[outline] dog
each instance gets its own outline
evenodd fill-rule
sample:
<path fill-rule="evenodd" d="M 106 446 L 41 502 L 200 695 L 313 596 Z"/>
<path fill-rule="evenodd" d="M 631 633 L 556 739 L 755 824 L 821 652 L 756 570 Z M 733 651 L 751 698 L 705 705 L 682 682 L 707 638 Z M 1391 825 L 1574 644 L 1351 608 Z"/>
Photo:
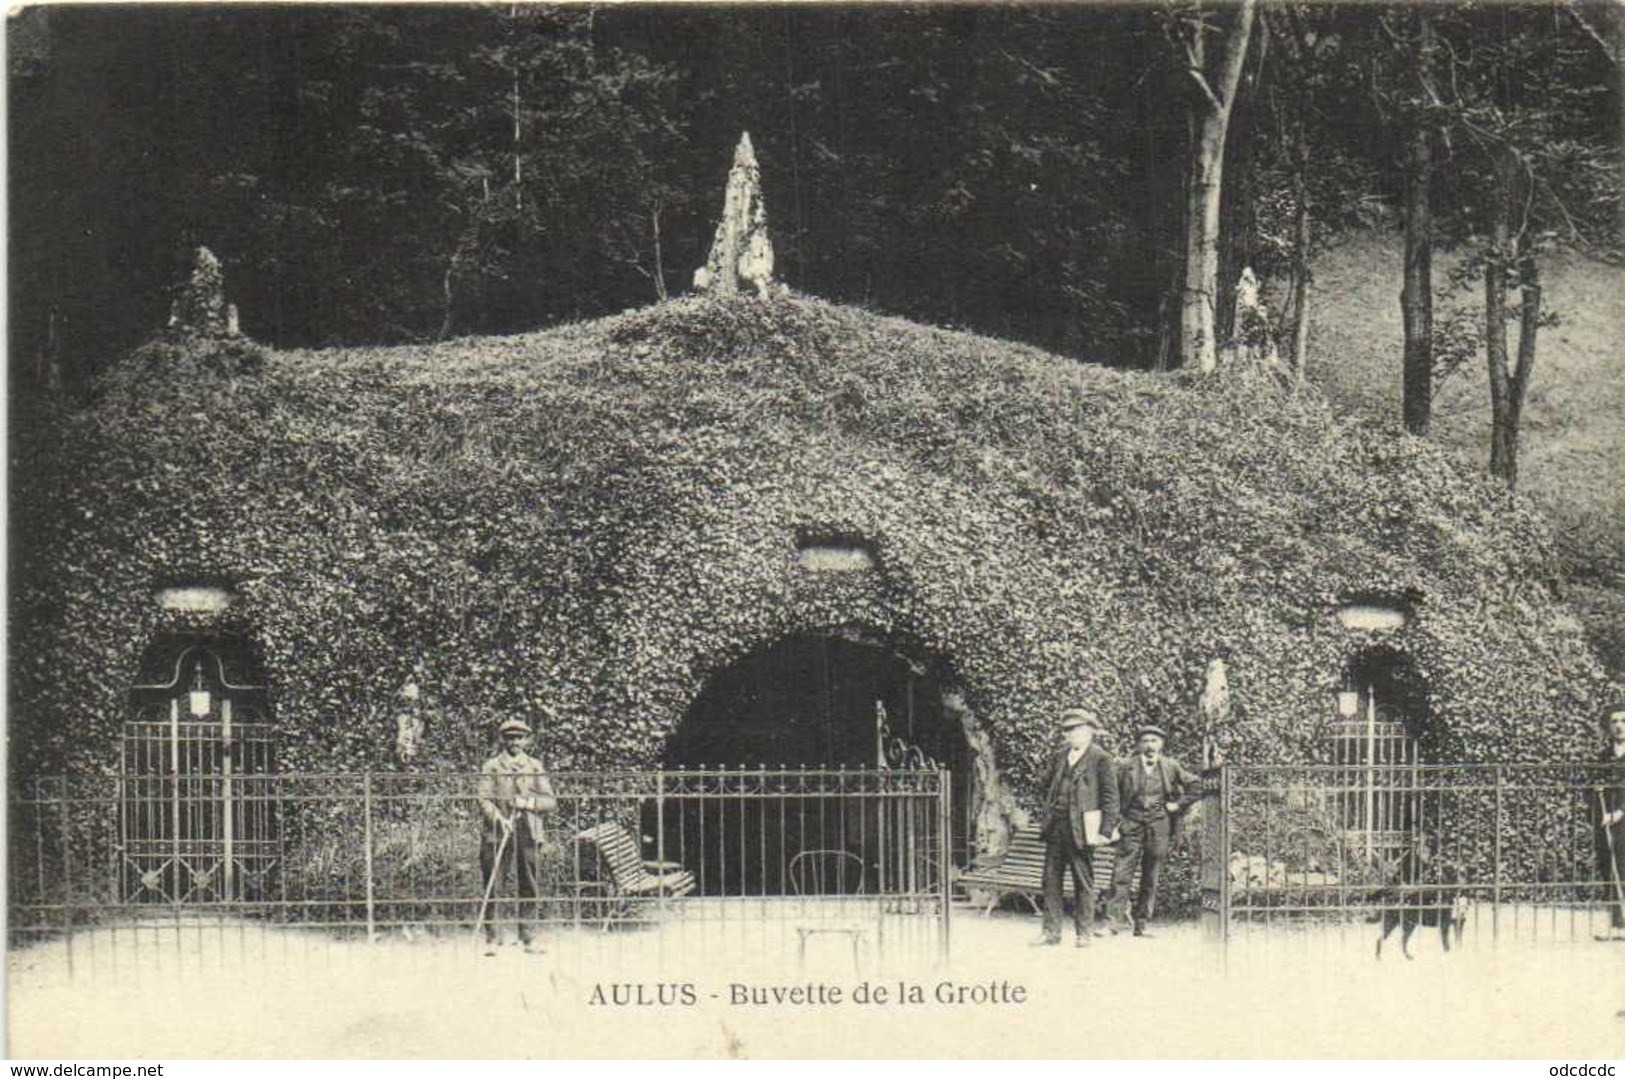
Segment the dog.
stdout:
<path fill-rule="evenodd" d="M 1396 927 L 1402 931 L 1401 948 L 1407 960 L 1415 959 L 1409 950 L 1409 940 L 1418 926 L 1439 928 L 1443 950 L 1448 954 L 1453 944 L 1460 945 L 1470 905 L 1469 901 L 1459 890 L 1463 875 L 1451 865 L 1442 866 L 1436 882 L 1420 883 L 1424 868 L 1432 860 L 1419 850 L 1411 850 L 1399 860 L 1399 883 L 1382 894 L 1384 905 L 1380 916 L 1381 928 L 1376 944 L 1375 955 L 1380 960 L 1384 942 Z"/>

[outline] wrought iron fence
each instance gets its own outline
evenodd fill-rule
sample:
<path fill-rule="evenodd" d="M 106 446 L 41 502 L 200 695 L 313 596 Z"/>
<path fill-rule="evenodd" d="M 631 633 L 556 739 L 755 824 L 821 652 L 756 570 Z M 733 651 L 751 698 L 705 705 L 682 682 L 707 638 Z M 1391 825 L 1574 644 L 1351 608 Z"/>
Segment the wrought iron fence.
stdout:
<path fill-rule="evenodd" d="M 1299 930 L 1376 923 L 1383 932 L 1424 929 L 1479 943 L 1514 937 L 1531 941 L 1571 941 L 1609 935 L 1625 897 L 1603 841 L 1601 806 L 1625 787 L 1625 767 L 1615 764 L 1507 765 L 1411 765 L 1223 766 L 1209 774 L 1202 839 L 1203 910 L 1214 932 L 1227 940 L 1256 929 Z"/>
<path fill-rule="evenodd" d="M 783 940 L 804 947 L 809 934 L 839 925 L 871 950 L 907 938 L 946 950 L 951 881 L 951 799 L 947 773 L 937 770 L 705 769 L 553 773 L 556 808 L 539 816 L 540 827 L 503 836 L 482 821 L 480 775 L 411 773 L 39 778 L 12 795 L 10 807 L 10 936 L 14 945 L 95 928 L 132 932 L 143 926 L 196 924 L 318 930 L 327 938 L 457 934 L 489 926 L 498 933 L 616 935 L 727 924 L 777 927 Z M 527 869 L 535 888 L 517 879 Z"/>

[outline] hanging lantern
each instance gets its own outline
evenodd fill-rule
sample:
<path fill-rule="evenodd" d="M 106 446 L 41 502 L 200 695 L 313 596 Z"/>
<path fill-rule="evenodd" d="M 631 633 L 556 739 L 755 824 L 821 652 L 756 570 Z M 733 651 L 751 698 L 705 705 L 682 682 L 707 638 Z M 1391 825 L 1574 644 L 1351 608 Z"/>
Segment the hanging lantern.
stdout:
<path fill-rule="evenodd" d="M 202 666 L 198 661 L 195 665 L 194 684 L 188 695 L 190 713 L 195 717 L 203 717 L 209 715 L 211 708 L 211 694 L 204 684 Z"/>
<path fill-rule="evenodd" d="M 1337 708 L 1337 714 L 1342 717 L 1353 717 L 1358 714 L 1360 694 L 1356 689 L 1345 689 L 1337 692 L 1336 696 Z"/>

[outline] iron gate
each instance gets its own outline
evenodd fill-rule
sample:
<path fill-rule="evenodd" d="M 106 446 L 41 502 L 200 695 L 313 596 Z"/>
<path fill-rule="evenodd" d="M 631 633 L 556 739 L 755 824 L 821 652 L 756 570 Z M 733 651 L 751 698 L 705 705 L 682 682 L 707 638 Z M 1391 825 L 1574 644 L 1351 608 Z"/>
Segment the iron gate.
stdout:
<path fill-rule="evenodd" d="M 1225 765 L 1206 773 L 1200 848 L 1203 922 L 1213 936 L 1226 940 L 1253 929 L 1304 929 L 1383 921 L 1434 925 L 1454 919 L 1481 927 L 1472 937 L 1492 941 L 1508 935 L 1531 941 L 1571 941 L 1606 935 L 1614 910 L 1625 907 L 1625 890 L 1599 856 L 1600 806 L 1607 792 L 1625 788 L 1625 765 L 1614 763 L 1535 765 L 1361 763 L 1354 765 Z"/>
<path fill-rule="evenodd" d="M 269 762 L 269 733 L 264 724 L 182 719 L 178 713 L 129 721 L 125 776 L 42 777 L 11 791 L 11 939 L 15 943 L 94 933 L 146 946 L 153 925 L 215 926 L 223 940 L 297 930 L 311 939 L 455 937 L 475 924 L 493 924 L 511 935 L 518 923 L 529 923 L 566 951 L 620 946 L 647 937 L 701 955 L 733 947 L 750 956 L 839 931 L 872 956 L 946 951 L 951 900 L 951 788 L 946 770 L 733 768 L 551 773 L 557 804 L 538 839 L 540 895 L 521 897 L 508 873 L 484 880 L 477 855 L 483 828 L 478 773 L 244 774 L 244 762 Z M 616 843 L 630 853 L 625 865 L 616 864 Z M 169 919 L 149 918 L 159 903 Z"/>
<path fill-rule="evenodd" d="M 233 679 L 219 650 L 191 644 L 174 657 L 171 677 L 134 687 L 132 711 L 123 728 L 117 798 L 119 834 L 119 891 L 122 902 L 145 904 L 189 904 L 260 899 L 268 895 L 280 859 L 278 809 L 274 785 L 275 746 L 273 729 L 263 713 L 261 686 Z"/>

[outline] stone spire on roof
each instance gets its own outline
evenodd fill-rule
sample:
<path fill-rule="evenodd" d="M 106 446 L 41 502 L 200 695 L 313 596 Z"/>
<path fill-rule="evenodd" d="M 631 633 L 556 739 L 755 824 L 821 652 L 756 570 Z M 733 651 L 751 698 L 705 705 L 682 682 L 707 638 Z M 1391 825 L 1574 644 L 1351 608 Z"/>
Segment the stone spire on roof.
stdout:
<path fill-rule="evenodd" d="M 167 329 L 173 333 L 213 336 L 237 336 L 239 332 L 237 309 L 225 300 L 224 275 L 219 259 L 206 246 L 199 246 L 195 252 L 193 269 L 187 281 L 177 289 L 171 306 Z"/>
<path fill-rule="evenodd" d="M 740 139 L 727 182 L 723 214 L 706 264 L 694 272 L 694 287 L 699 291 L 729 295 L 738 293 L 745 287 L 754 287 L 759 297 L 766 299 L 772 286 L 774 255 L 767 229 L 767 217 L 760 184 L 760 170 L 749 135 L 746 131 Z"/>

